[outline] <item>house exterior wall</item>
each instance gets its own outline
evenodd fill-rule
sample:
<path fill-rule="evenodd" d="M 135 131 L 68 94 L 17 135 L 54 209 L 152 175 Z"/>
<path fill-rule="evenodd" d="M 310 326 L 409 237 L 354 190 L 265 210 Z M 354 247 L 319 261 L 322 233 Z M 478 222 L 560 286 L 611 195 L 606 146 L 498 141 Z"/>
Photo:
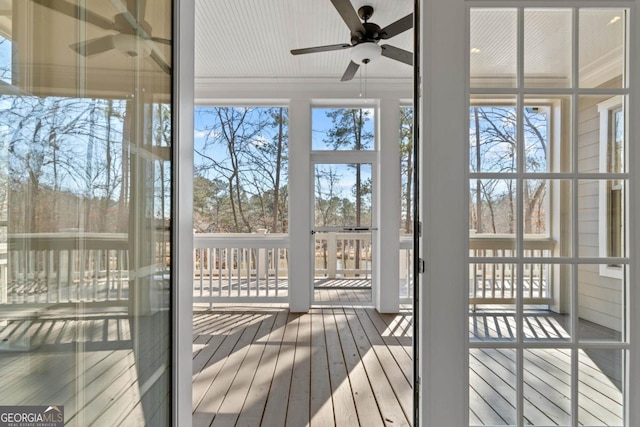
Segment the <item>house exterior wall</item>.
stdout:
<path fill-rule="evenodd" d="M 583 319 L 620 332 L 622 328 L 623 318 L 623 284 L 622 280 L 600 275 L 599 266 L 595 264 L 583 264 L 578 266 L 578 316 Z M 600 173 L 600 132 L 598 104 L 610 98 L 606 96 L 592 96 L 580 98 L 578 109 L 578 170 L 583 173 Z M 599 182 L 595 180 L 582 180 L 578 186 L 578 218 L 579 223 L 578 250 L 581 257 L 596 258 L 600 256 L 599 233 Z M 620 87 L 620 76 L 600 86 L 602 88 L 613 88 Z"/>

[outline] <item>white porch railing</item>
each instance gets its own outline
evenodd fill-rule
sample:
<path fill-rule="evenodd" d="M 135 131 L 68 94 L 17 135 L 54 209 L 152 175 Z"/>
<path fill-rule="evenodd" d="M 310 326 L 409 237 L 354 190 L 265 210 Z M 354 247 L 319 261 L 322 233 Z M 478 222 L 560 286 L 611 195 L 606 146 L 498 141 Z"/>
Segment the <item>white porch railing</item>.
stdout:
<path fill-rule="evenodd" d="M 289 293 L 288 266 L 289 236 L 284 234 L 244 233 L 196 233 L 194 237 L 194 303 L 209 303 L 239 301 L 250 302 L 287 302 Z M 315 233 L 315 276 L 331 279 L 353 277 L 370 279 L 372 250 L 371 237 L 363 233 L 351 232 L 325 233 Z M 402 303 L 409 302 L 413 294 L 412 259 L 412 241 L 410 236 L 402 236 L 400 244 L 400 267 L 399 290 Z M 356 250 L 360 253 L 359 268 L 356 268 L 355 256 Z"/>
<path fill-rule="evenodd" d="M 399 283 L 400 303 L 411 303 L 413 299 L 414 280 L 413 275 L 413 237 L 410 235 L 400 235 L 400 260 L 399 265 L 400 281 Z"/>
<path fill-rule="evenodd" d="M 203 302 L 207 303 L 237 301 L 259 302 L 264 301 L 288 301 L 288 257 L 289 239 L 287 234 L 242 233 L 230 234 L 199 233 L 194 235 L 194 302 Z"/>
<path fill-rule="evenodd" d="M 9 304 L 44 303 L 105 302 L 124 301 L 128 300 L 129 272 L 127 235 L 115 233 L 83 233 L 80 239 L 77 233 L 61 233 L 15 234 L 8 236 L 8 243 L 0 261 L 0 286 L 2 290 L 0 303 Z"/>
<path fill-rule="evenodd" d="M 370 233 L 336 232 L 317 232 L 315 236 L 315 277 L 325 277 L 329 279 L 352 277 L 357 277 L 367 279 L 371 278 L 371 268 L 372 252 L 371 237 Z"/>
<path fill-rule="evenodd" d="M 42 233 L 9 236 L 7 245 L 0 247 L 0 304 L 42 303 L 107 302 L 128 301 L 129 279 L 128 245 L 126 234 L 84 233 L 80 239 L 77 233 Z M 194 239 L 194 301 L 211 303 L 229 301 L 288 301 L 288 266 L 289 237 L 285 234 L 195 234 Z M 469 298 L 471 304 L 507 304 L 515 302 L 517 275 L 514 263 L 510 262 L 516 255 L 513 239 L 499 236 L 473 236 L 470 240 Z M 371 278 L 371 237 L 358 233 L 338 233 L 333 235 L 318 233 L 316 237 L 316 271 L 330 278 L 353 276 Z M 523 255 L 536 261 L 522 265 L 523 296 L 525 304 L 551 304 L 553 296 L 553 265 L 543 261 L 553 253 L 555 242 L 549 239 L 527 238 L 524 242 Z M 413 294 L 412 256 L 412 241 L 410 236 L 401 236 L 399 287 L 401 302 L 409 302 Z M 360 250 L 360 267 L 355 269 L 355 249 Z"/>
<path fill-rule="evenodd" d="M 517 271 L 515 263 L 511 262 L 516 256 L 515 241 L 512 237 L 492 236 L 475 236 L 470 238 L 470 256 L 471 262 L 469 266 L 469 304 L 514 304 L 517 297 Z M 552 256 L 555 245 L 555 241 L 545 238 L 524 238 L 523 257 L 535 259 L 536 262 L 524 263 L 521 271 L 523 299 L 524 304 L 551 304 L 553 299 L 552 264 L 546 263 L 541 259 Z"/>

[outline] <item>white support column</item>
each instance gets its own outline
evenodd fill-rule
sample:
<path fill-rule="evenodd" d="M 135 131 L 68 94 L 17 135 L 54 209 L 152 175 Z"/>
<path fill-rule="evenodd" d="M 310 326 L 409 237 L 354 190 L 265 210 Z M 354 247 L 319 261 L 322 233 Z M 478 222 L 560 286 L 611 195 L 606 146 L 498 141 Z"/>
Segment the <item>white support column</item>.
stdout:
<path fill-rule="evenodd" d="M 194 31 L 195 9 L 194 0 L 174 0 L 173 73 L 174 90 L 172 102 L 175 120 L 172 163 L 174 184 L 176 189 L 172 200 L 174 212 L 173 222 L 172 273 L 172 309 L 173 317 L 172 368 L 173 372 L 172 397 L 173 403 L 172 426 L 188 426 L 192 424 L 192 379 L 193 293 L 193 212 L 194 98 Z"/>
<path fill-rule="evenodd" d="M 426 272 L 420 276 L 420 360 L 421 397 L 420 401 L 421 425 L 425 427 L 466 426 L 468 415 L 468 347 L 466 334 L 468 318 L 468 290 L 464 282 L 466 265 L 465 240 L 468 230 L 466 215 L 468 208 L 465 204 L 465 168 L 467 164 L 464 147 L 468 138 L 465 90 L 465 53 L 466 45 L 465 2 L 461 0 L 429 0 L 422 2 L 421 19 L 421 66 L 422 86 L 420 135 L 421 191 L 420 207 L 423 230 L 420 256 L 426 260 Z"/>
<path fill-rule="evenodd" d="M 378 192 L 378 231 L 373 232 L 375 244 L 374 249 L 375 269 L 374 280 L 378 283 L 374 283 L 376 308 L 380 313 L 397 313 L 399 309 L 399 250 L 400 196 L 401 183 L 400 176 L 400 105 L 398 99 L 385 99 L 380 100 L 379 128 L 379 156 L 378 163 L 379 167 Z"/>
<path fill-rule="evenodd" d="M 312 271 L 311 200 L 312 189 L 310 157 L 311 139 L 311 107 L 309 99 L 296 99 L 291 101 L 289 108 L 289 224 L 290 244 L 289 255 L 290 259 L 289 268 L 289 296 L 291 312 L 307 312 L 310 307 L 313 278 Z"/>

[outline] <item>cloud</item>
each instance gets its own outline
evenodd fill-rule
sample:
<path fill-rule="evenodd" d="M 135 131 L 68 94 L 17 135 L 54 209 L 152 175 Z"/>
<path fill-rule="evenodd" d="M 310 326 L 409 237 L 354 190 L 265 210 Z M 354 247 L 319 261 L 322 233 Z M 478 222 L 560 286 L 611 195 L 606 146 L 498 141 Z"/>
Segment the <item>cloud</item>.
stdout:
<path fill-rule="evenodd" d="M 215 138 L 220 135 L 218 134 L 220 133 L 210 130 L 195 130 L 194 135 L 194 139 L 200 139 Z"/>
<path fill-rule="evenodd" d="M 259 148 L 262 147 L 269 145 L 270 145 L 270 141 L 265 138 L 261 136 L 257 136 L 252 142 L 251 140 L 251 144 Z"/>

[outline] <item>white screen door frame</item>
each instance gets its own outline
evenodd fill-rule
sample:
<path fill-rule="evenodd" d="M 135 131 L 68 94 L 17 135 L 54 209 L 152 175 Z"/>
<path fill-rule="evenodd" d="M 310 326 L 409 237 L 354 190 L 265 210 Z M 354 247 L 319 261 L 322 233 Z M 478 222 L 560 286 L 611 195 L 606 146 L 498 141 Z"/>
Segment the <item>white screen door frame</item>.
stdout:
<path fill-rule="evenodd" d="M 334 165 L 355 164 L 370 165 L 372 186 L 371 203 L 371 224 L 366 224 L 365 228 L 369 228 L 369 233 L 371 237 L 372 246 L 371 263 L 371 287 L 370 291 L 371 295 L 371 302 L 364 305 L 377 306 L 377 295 L 378 279 L 375 269 L 375 264 L 379 258 L 378 249 L 375 243 L 375 234 L 378 230 L 377 222 L 378 184 L 378 165 L 377 154 L 375 150 L 357 151 L 312 151 L 310 155 L 311 163 L 309 170 L 311 175 L 310 180 L 312 188 L 310 189 L 311 199 L 315 200 L 315 178 L 316 165 Z M 313 201 L 310 205 L 310 220 L 313 227 L 311 231 L 312 234 L 318 231 L 335 231 L 339 228 L 334 227 L 330 227 L 325 230 L 315 224 L 315 217 L 314 213 L 315 201 Z M 313 288 L 315 280 L 311 280 L 311 288 L 312 301 L 315 303 L 321 303 L 314 300 L 314 290 Z M 314 260 L 311 260 L 312 275 L 315 274 Z M 311 239 L 313 245 L 315 245 L 315 239 L 313 236 Z M 312 249 L 311 253 L 314 257 L 315 251 Z M 348 224 L 348 226 L 356 226 L 353 224 Z M 338 303 L 343 303 L 347 301 L 342 301 Z M 377 143 L 373 144 L 377 147 Z M 375 116 L 377 119 L 377 112 Z"/>
<path fill-rule="evenodd" d="M 422 57 L 419 63 L 422 89 L 420 126 L 421 132 L 421 217 L 423 221 L 423 233 L 421 243 L 421 257 L 426 260 L 426 269 L 419 282 L 421 291 L 419 327 L 421 331 L 419 379 L 421 384 L 420 407 L 421 425 L 433 427 L 446 425 L 469 426 L 469 369 L 467 264 L 468 260 L 468 159 L 465 145 L 469 142 L 468 125 L 469 87 L 468 64 L 469 48 L 468 7 L 629 7 L 629 39 L 631 43 L 627 72 L 629 76 L 628 106 L 631 117 L 638 117 L 640 56 L 637 42 L 640 38 L 635 22 L 639 20 L 638 1 L 616 2 L 572 1 L 566 2 L 522 1 L 424 0 L 421 7 Z M 640 121 L 631 119 L 629 125 L 629 214 L 629 282 L 626 326 L 628 334 L 626 378 L 625 426 L 640 425 L 640 345 L 640 317 L 634 307 L 640 307 L 640 293 L 634 288 L 640 257 L 637 250 L 640 239 L 635 229 L 640 220 L 640 198 L 636 188 L 640 182 L 639 175 L 632 165 L 640 165 L 640 151 L 632 143 L 640 134 Z"/>

